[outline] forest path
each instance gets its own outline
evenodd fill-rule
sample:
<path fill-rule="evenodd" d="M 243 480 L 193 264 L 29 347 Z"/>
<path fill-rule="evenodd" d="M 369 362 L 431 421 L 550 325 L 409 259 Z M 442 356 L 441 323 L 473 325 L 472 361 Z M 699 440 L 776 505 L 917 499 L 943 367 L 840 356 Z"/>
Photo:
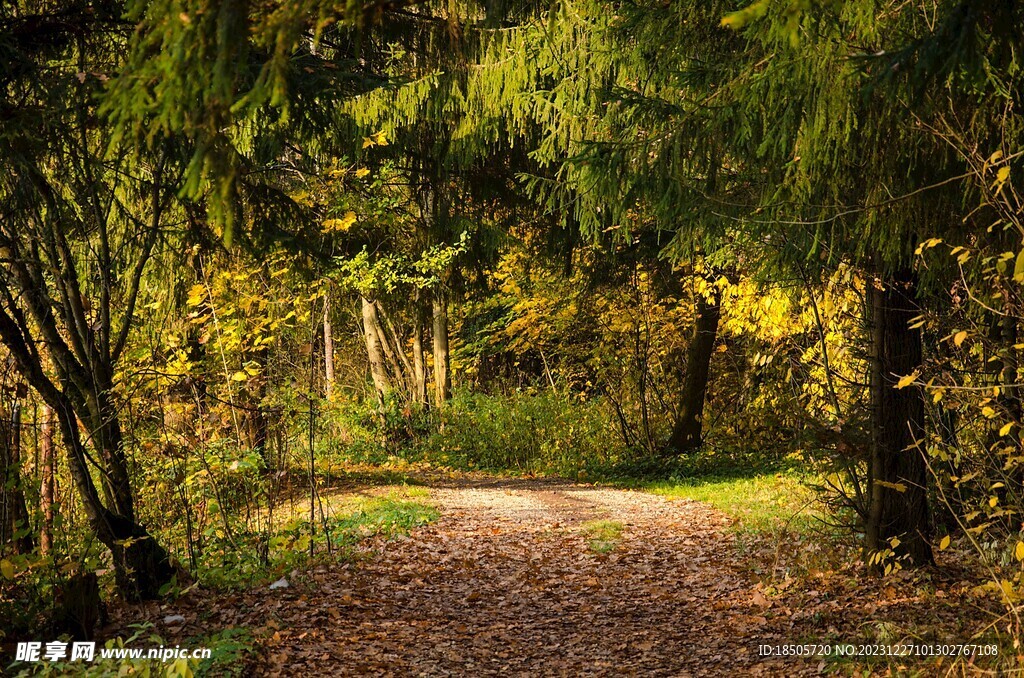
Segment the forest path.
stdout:
<path fill-rule="evenodd" d="M 757 654 L 758 641 L 772 633 L 754 583 L 739 567 L 726 517 L 700 502 L 667 499 L 647 493 L 544 480 L 494 479 L 455 482 L 430 488 L 430 501 L 442 512 L 439 520 L 402 539 L 365 541 L 359 548 L 374 552 L 352 564 L 314 570 L 305 582 L 266 595 L 280 597 L 273 605 L 279 630 L 270 641 L 262 675 L 293 675 L 298 660 L 309 675 L 723 675 L 788 675 L 818 669 L 816 662 L 765 663 Z M 601 527 L 622 530 L 610 553 L 592 542 Z"/>

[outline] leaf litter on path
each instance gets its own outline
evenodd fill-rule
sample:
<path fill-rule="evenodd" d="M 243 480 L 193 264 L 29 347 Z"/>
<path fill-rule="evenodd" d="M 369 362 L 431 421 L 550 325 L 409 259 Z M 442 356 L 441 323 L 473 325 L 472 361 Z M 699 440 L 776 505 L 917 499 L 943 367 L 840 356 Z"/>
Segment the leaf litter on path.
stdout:
<path fill-rule="evenodd" d="M 191 632 L 234 626 L 252 627 L 263 644 L 260 658 L 251 668 L 255 675 L 280 676 L 303 675 L 540 675 L 549 676 L 614 675 L 674 676 L 813 675 L 825 668 L 817 659 L 759 656 L 759 644 L 799 643 L 810 630 L 807 616 L 794 614 L 796 600 L 770 597 L 738 556 L 730 519 L 701 502 L 668 499 L 647 493 L 540 479 L 476 479 L 434 484 L 428 500 L 440 510 L 440 519 L 400 539 L 373 538 L 358 544 L 354 561 L 316 564 L 284 588 L 178 601 L 176 613 L 186 604 L 204 608 Z M 607 549 L 592 549 L 594 522 L 616 523 L 616 538 Z"/>

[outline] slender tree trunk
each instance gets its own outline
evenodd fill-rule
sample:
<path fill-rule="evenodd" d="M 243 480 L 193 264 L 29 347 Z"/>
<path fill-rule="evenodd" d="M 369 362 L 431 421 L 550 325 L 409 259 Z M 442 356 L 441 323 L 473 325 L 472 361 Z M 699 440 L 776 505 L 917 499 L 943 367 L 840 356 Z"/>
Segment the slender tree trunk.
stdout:
<path fill-rule="evenodd" d="M 335 379 L 334 356 L 334 344 L 332 326 L 330 320 L 330 302 L 329 297 L 325 297 L 325 303 L 323 323 L 324 349 L 325 389 L 325 396 L 329 401 L 332 396 Z"/>
<path fill-rule="evenodd" d="M 427 393 L 427 369 L 424 351 L 424 329 L 425 321 L 421 291 L 417 290 L 415 299 L 414 320 L 413 354 L 414 372 L 414 402 L 424 406 L 429 404 Z"/>
<path fill-rule="evenodd" d="M 703 442 L 703 413 L 710 372 L 710 364 L 716 341 L 721 312 L 720 295 L 716 288 L 708 299 L 704 294 L 697 294 L 694 334 L 687 351 L 686 368 L 680 402 L 679 415 L 671 434 L 668 445 L 668 453 L 682 454 L 699 448 Z"/>
<path fill-rule="evenodd" d="M 9 545 L 17 553 L 31 553 L 33 546 L 32 534 L 28 531 L 29 519 L 25 500 L 21 464 L 21 403 L 17 400 L 12 400 L 9 406 L 9 416 L 3 428 L 3 458 L 0 462 L 0 490 L 2 501 L 0 505 L 0 545 Z M 21 535 L 17 536 L 18 531 L 24 531 Z"/>
<path fill-rule="evenodd" d="M 387 396 L 391 391 L 391 386 L 387 374 L 383 349 L 377 329 L 378 323 L 375 305 L 365 297 L 361 297 L 362 319 L 364 337 L 375 394 L 379 404 L 383 405 Z"/>
<path fill-rule="evenodd" d="M 870 501 L 865 529 L 865 556 L 893 547 L 897 556 L 907 556 L 915 566 L 932 563 L 930 514 L 927 499 L 927 468 L 919 444 L 923 437 L 924 407 L 922 390 L 914 385 L 897 389 L 898 380 L 919 370 L 922 362 L 922 341 L 920 331 L 910 327 L 911 321 L 920 313 L 916 299 L 916 281 L 913 272 L 901 271 L 886 280 L 874 282 L 869 289 L 871 313 L 873 355 L 870 384 L 872 428 L 872 444 L 870 466 Z"/>
<path fill-rule="evenodd" d="M 52 409 L 48 406 L 44 406 L 42 412 L 40 444 L 40 511 L 42 515 L 42 520 L 40 530 L 40 554 L 45 555 L 50 554 L 53 548 L 54 490 L 54 469 L 55 465 L 53 429 L 52 421 L 53 415 Z"/>
<path fill-rule="evenodd" d="M 404 342 L 399 332 L 380 302 L 375 302 L 376 317 L 377 319 L 376 328 L 397 388 L 401 388 L 405 394 L 412 395 L 414 388 L 413 368 L 408 359 L 403 347 Z"/>
<path fill-rule="evenodd" d="M 445 296 L 442 290 L 438 289 L 434 292 L 432 305 L 433 315 L 433 353 L 434 365 L 435 399 L 436 405 L 440 408 L 450 396 L 451 384 L 449 370 L 450 366 L 448 332 L 448 316 Z"/>

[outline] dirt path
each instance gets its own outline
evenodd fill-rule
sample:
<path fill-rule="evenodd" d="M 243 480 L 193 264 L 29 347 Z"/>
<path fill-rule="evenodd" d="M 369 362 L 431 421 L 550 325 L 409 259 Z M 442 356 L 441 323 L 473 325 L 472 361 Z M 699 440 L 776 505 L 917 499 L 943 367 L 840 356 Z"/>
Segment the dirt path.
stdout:
<path fill-rule="evenodd" d="M 405 539 L 364 543 L 375 555 L 349 565 L 315 570 L 291 588 L 265 593 L 276 598 L 265 675 L 293 675 L 298 661 L 309 675 L 702 675 L 788 675 L 817 668 L 813 662 L 764 663 L 757 653 L 759 630 L 768 623 L 749 577 L 737 570 L 726 518 L 701 503 L 666 499 L 645 493 L 541 481 L 502 480 L 431 488 L 431 501 L 440 509 L 442 518 Z M 621 539 L 609 554 L 596 553 L 589 543 L 587 522 L 596 520 L 619 521 L 623 528 Z"/>

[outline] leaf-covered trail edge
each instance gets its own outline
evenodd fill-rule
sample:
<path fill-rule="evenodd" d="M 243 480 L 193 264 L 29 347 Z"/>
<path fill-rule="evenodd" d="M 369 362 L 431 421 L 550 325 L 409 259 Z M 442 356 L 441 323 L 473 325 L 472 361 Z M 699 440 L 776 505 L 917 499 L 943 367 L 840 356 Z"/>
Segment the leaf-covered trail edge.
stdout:
<path fill-rule="evenodd" d="M 196 594 L 161 608 L 160 614 L 183 612 L 190 623 L 170 631 L 180 637 L 232 626 L 252 627 L 261 641 L 260 657 L 249 666 L 254 675 L 633 675 L 656 676 L 719 675 L 812 675 L 831 668 L 816 659 L 759 656 L 759 644 L 797 643 L 822 638 L 821 609 L 832 609 L 832 619 L 843 626 L 844 609 L 859 614 L 862 603 L 880 598 L 871 592 L 857 604 L 854 590 L 845 601 L 833 582 L 819 582 L 821 591 L 804 591 L 793 601 L 769 598 L 739 554 L 730 519 L 704 503 L 634 491 L 539 479 L 465 479 L 431 486 L 429 501 L 441 511 L 439 520 L 398 539 L 369 538 L 357 547 L 362 555 L 351 562 L 315 565 L 281 590 L 266 589 L 198 601 Z M 592 527 L 597 520 L 621 523 L 622 530 L 611 550 L 594 548 Z M 919 598 L 889 595 L 890 605 L 920 615 Z M 815 609 L 800 610 L 799 600 L 814 604 Z"/>

